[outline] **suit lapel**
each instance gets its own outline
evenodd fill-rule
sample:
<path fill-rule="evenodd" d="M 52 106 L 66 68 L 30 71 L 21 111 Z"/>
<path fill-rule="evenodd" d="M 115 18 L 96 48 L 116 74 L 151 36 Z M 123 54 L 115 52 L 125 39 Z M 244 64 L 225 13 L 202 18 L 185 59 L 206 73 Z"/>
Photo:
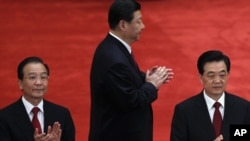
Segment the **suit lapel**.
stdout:
<path fill-rule="evenodd" d="M 230 114 L 231 112 L 230 111 L 232 104 L 229 97 L 226 95 L 225 96 L 225 104 L 224 115 L 223 124 L 225 125 L 229 123 L 230 123 Z"/>
<path fill-rule="evenodd" d="M 234 113 L 236 113 L 231 111 L 233 108 L 234 110 L 234 103 L 232 98 L 231 100 L 231 97 L 227 94 L 225 94 L 225 106 L 224 113 L 224 117 L 222 125 L 222 132 L 223 134 L 227 134 L 228 136 L 229 132 L 229 128 L 228 125 L 229 125 L 235 122 L 236 121 L 234 121 L 230 118 L 232 117 L 231 114 Z"/>
<path fill-rule="evenodd" d="M 140 70 L 138 65 L 135 61 L 132 56 L 123 44 L 118 40 L 109 34 L 108 34 L 107 38 L 111 40 L 113 41 L 111 42 L 114 42 L 117 46 L 125 55 L 125 57 L 126 55 L 130 63 L 133 67 L 134 69 L 135 67 L 135 69 L 140 76 Z"/>
<path fill-rule="evenodd" d="M 208 137 L 212 137 L 216 135 L 215 134 L 212 123 L 210 117 L 206 103 L 204 98 L 203 93 L 200 93 L 199 95 L 199 99 L 196 106 L 197 106 L 198 111 L 196 112 L 200 114 L 200 116 L 199 114 L 200 119 L 196 121 L 200 121 L 201 122 L 196 124 L 202 125 L 205 130 L 206 130 L 207 134 Z"/>
<path fill-rule="evenodd" d="M 19 130 L 23 132 L 22 135 L 23 133 L 26 137 L 27 141 L 33 141 L 34 139 L 32 138 L 34 134 L 34 130 L 31 122 L 28 115 L 26 110 L 23 104 L 21 99 L 17 101 L 17 106 L 16 110 L 15 115 L 16 120 L 12 122 L 16 122 L 17 128 L 19 128 Z"/>
<path fill-rule="evenodd" d="M 53 107 L 48 101 L 44 100 L 44 130 L 46 134 L 47 132 L 48 126 L 51 126 L 52 127 L 57 118 L 57 116 L 61 116 L 59 115 L 55 115 L 53 108 Z M 54 116 L 51 116 L 52 115 Z"/>
<path fill-rule="evenodd" d="M 43 105 L 44 111 L 44 132 L 47 133 L 47 127 L 49 126 L 50 122 L 50 118 L 49 114 L 50 116 L 49 111 L 50 113 L 47 103 L 48 102 L 44 100 L 44 107 Z"/>

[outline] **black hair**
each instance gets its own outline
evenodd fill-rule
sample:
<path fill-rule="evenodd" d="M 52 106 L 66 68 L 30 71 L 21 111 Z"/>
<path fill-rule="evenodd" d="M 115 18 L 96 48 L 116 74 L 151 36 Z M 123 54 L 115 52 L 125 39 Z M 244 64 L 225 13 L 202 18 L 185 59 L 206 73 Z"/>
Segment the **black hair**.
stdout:
<path fill-rule="evenodd" d="M 43 64 L 46 69 L 48 77 L 49 75 L 49 68 L 47 64 L 45 64 L 41 58 L 34 56 L 30 57 L 28 57 L 21 61 L 18 66 L 17 71 L 19 81 L 20 80 L 22 80 L 24 76 L 24 74 L 23 70 L 26 65 L 30 63 L 39 63 Z"/>
<path fill-rule="evenodd" d="M 120 20 L 124 20 L 128 22 L 131 22 L 133 20 L 134 16 L 134 12 L 141 9 L 141 5 L 135 0 L 115 0 L 111 6 L 109 10 L 108 17 L 108 21 L 110 29 L 115 29 L 115 28 L 119 23 Z"/>
<path fill-rule="evenodd" d="M 205 63 L 209 62 L 218 61 L 224 61 L 226 65 L 228 73 L 229 71 L 230 73 L 230 61 L 229 57 L 221 52 L 222 51 L 216 50 L 210 50 L 208 51 L 207 51 L 202 54 L 201 55 L 198 59 L 197 66 L 198 70 L 201 75 L 204 73 L 204 67 Z"/>

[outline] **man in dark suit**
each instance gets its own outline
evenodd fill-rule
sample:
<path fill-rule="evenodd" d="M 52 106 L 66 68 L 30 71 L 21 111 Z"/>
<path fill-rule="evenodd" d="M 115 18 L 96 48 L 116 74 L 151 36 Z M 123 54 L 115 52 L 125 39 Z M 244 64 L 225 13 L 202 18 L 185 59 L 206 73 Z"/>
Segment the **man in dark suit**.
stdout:
<path fill-rule="evenodd" d="M 90 126 L 89 141 L 152 141 L 153 117 L 151 103 L 157 99 L 157 91 L 162 84 L 170 81 L 173 77 L 172 69 L 167 68 L 164 66 L 156 66 L 149 70 L 145 73 L 141 72 L 132 55 L 131 45 L 133 42 L 138 40 L 141 32 L 145 27 L 142 21 L 142 17 L 139 3 L 133 0 L 117 0 L 110 6 L 108 19 L 110 28 L 110 31 L 104 40 L 100 43 L 95 52 L 93 59 L 90 76 L 91 94 L 91 113 Z"/>
<path fill-rule="evenodd" d="M 47 91 L 49 74 L 49 68 L 47 64 L 43 63 L 43 60 L 37 57 L 28 57 L 22 61 L 19 65 L 17 70 L 18 76 L 18 81 L 19 87 L 22 91 L 23 95 L 19 100 L 0 110 L 0 141 L 75 141 L 75 129 L 73 121 L 70 113 L 68 109 L 59 105 L 52 103 L 48 101 L 43 98 Z M 38 119 L 36 126 L 32 124 L 36 116 Z M 33 113 L 33 108 L 38 110 L 37 114 Z"/>
<path fill-rule="evenodd" d="M 248 124 L 249 118 L 249 102 L 246 100 L 235 95 L 229 93 L 225 91 L 229 76 L 230 68 L 230 61 L 229 57 L 224 54 L 220 51 L 215 50 L 211 50 L 203 53 L 198 59 L 197 65 L 200 76 L 200 79 L 203 86 L 203 91 L 196 95 L 176 105 L 172 122 L 171 134 L 170 141 L 223 141 L 229 141 L 230 133 L 230 125 L 237 124 Z M 221 119 L 222 123 L 216 125 L 217 127 L 213 126 L 216 122 L 218 118 L 213 116 L 218 115 Z M 217 102 L 219 102 L 218 114 L 215 115 L 216 108 L 212 106 Z"/>

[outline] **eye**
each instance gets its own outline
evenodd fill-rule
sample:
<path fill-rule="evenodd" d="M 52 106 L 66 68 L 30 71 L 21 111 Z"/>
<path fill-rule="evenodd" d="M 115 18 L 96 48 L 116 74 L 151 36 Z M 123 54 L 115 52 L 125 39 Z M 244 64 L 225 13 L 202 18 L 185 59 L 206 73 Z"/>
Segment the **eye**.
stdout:
<path fill-rule="evenodd" d="M 211 79 L 215 78 L 215 74 L 207 74 L 207 77 Z"/>
<path fill-rule="evenodd" d="M 142 24 L 142 19 L 139 19 L 135 20 L 135 23 L 140 24 Z"/>
<path fill-rule="evenodd" d="M 29 76 L 28 79 L 31 80 L 36 80 L 36 76 Z"/>
<path fill-rule="evenodd" d="M 226 76 L 227 75 L 223 73 L 223 74 L 218 75 L 221 77 L 219 78 L 225 78 Z"/>
<path fill-rule="evenodd" d="M 41 76 L 41 80 L 47 80 L 48 78 L 48 76 Z"/>

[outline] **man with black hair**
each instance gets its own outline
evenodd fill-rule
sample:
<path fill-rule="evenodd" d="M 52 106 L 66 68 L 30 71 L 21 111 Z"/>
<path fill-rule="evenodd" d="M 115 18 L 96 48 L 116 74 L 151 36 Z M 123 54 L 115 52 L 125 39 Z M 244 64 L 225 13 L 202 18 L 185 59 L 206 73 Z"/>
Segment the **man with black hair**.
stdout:
<path fill-rule="evenodd" d="M 244 99 L 225 91 L 229 77 L 230 71 L 230 66 L 231 66 L 229 57 L 222 52 L 218 50 L 209 50 L 200 55 L 197 62 L 197 66 L 201 83 L 204 89 L 198 94 L 176 105 L 172 121 L 171 134 L 170 141 L 229 141 L 230 135 L 230 125 L 237 124 L 249 124 L 249 102 Z"/>
<path fill-rule="evenodd" d="M 131 44 L 139 39 L 141 32 L 145 27 L 142 20 L 141 5 L 134 0 L 115 0 L 109 10 L 108 19 L 110 31 L 104 40 L 100 43 L 95 52 L 92 64 L 90 77 L 91 93 L 91 113 L 90 126 L 89 141 L 153 141 L 153 116 L 151 103 L 157 99 L 158 90 L 162 84 L 167 83 L 173 78 L 173 73 L 172 69 L 161 66 L 154 66 L 145 73 L 141 71 L 133 56 L 132 51 Z"/>
<path fill-rule="evenodd" d="M 47 91 L 48 87 L 48 82 L 50 73 L 48 65 L 44 63 L 42 59 L 38 57 L 28 57 L 23 60 L 18 66 L 17 70 L 19 87 L 22 92 L 22 96 L 19 100 L 0 110 L 0 141 L 75 141 L 75 129 L 73 121 L 69 110 L 62 106 L 55 104 L 44 99 L 44 96 Z"/>

